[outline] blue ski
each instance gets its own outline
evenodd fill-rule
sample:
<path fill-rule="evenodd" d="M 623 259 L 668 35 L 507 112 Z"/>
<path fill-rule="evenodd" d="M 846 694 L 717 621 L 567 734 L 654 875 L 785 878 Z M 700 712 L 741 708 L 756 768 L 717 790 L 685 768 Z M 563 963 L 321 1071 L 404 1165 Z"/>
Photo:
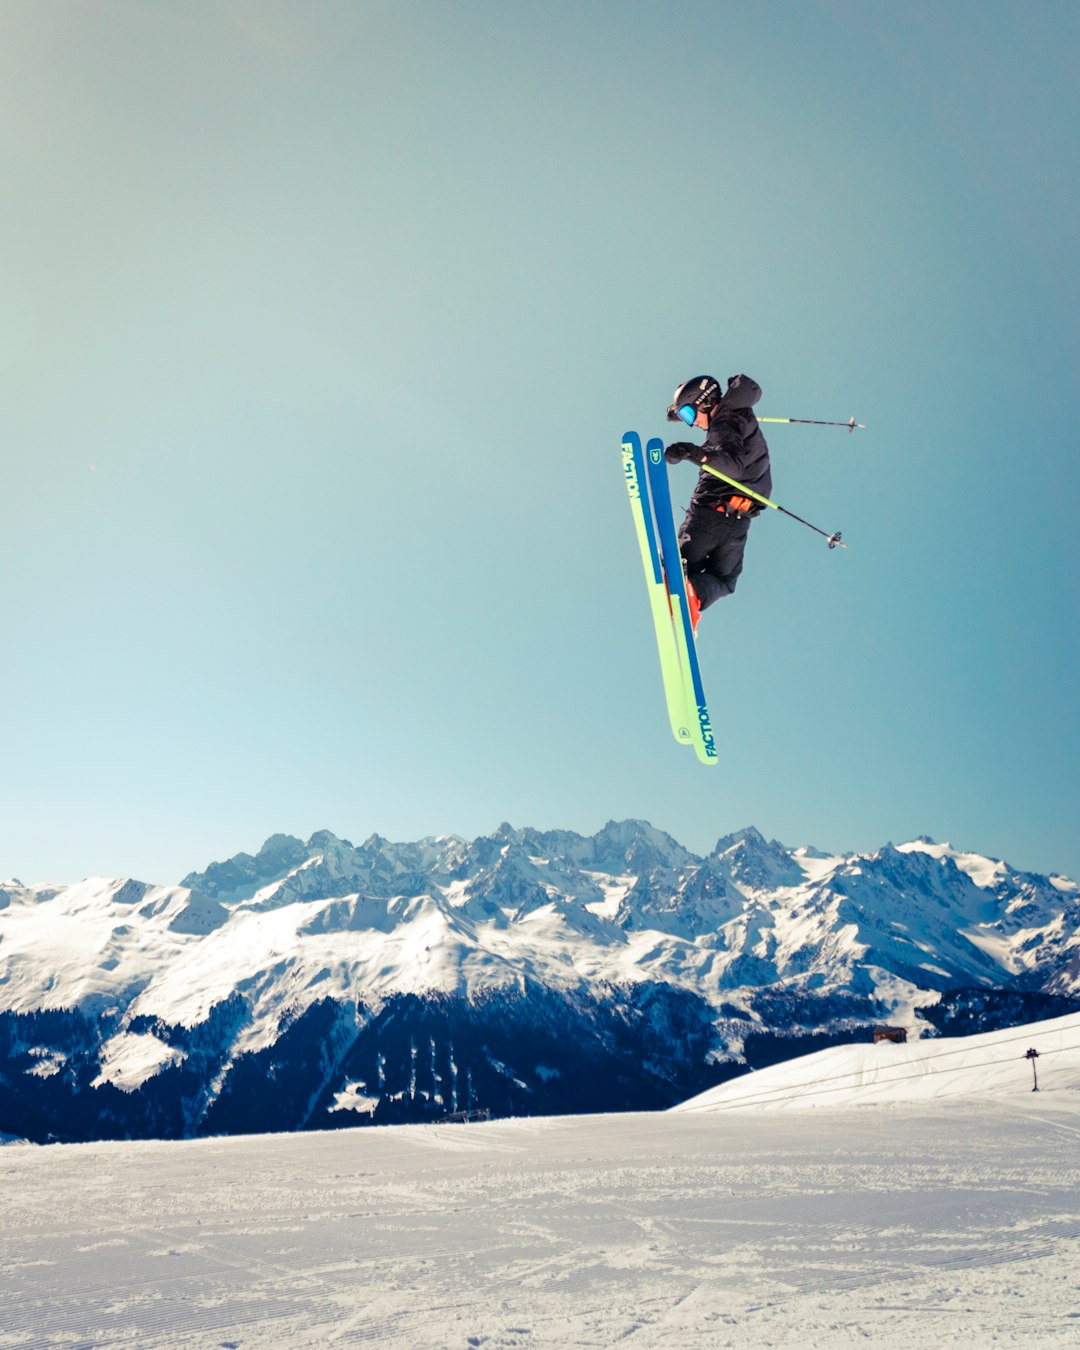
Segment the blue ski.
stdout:
<path fill-rule="evenodd" d="M 647 471 L 667 588 L 671 599 L 671 611 L 678 655 L 689 700 L 695 751 L 703 764 L 717 764 L 717 754 L 698 663 L 695 636 L 688 606 L 685 576 L 675 528 L 663 441 L 655 437 L 648 441 L 646 449 Z"/>

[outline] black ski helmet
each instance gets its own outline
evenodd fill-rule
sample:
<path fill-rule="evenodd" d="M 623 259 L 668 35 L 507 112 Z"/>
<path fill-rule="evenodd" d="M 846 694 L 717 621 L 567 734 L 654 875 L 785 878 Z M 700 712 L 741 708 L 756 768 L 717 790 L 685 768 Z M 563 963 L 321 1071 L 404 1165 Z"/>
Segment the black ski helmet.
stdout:
<path fill-rule="evenodd" d="M 712 376 L 696 376 L 680 385 L 676 390 L 671 404 L 667 410 L 667 420 L 672 421 L 680 420 L 686 422 L 686 416 L 680 416 L 680 409 L 691 408 L 696 416 L 699 412 L 711 410 L 720 399 L 720 387 L 718 381 Z M 692 426 L 694 418 L 687 424 Z"/>

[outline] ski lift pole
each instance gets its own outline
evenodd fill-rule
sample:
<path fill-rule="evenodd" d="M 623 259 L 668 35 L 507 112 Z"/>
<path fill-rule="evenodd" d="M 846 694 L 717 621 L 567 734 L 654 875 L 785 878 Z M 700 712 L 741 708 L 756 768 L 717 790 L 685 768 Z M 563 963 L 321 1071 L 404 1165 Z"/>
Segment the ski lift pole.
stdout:
<path fill-rule="evenodd" d="M 857 423 L 853 415 L 848 421 L 826 421 L 811 419 L 772 417 L 763 417 L 757 417 L 757 421 L 778 424 L 793 424 L 846 427 L 851 434 L 855 429 L 865 429 L 865 424 Z"/>
<path fill-rule="evenodd" d="M 1038 1092 L 1037 1073 L 1035 1061 L 1039 1056 L 1038 1050 L 1034 1048 L 1029 1048 L 1024 1057 L 1031 1062 L 1033 1074 L 1034 1085 L 1032 1091 Z"/>
<path fill-rule="evenodd" d="M 731 478 L 706 463 L 699 466 L 706 472 L 725 482 L 735 489 L 765 506 L 780 512 L 824 537 L 830 549 L 848 547 L 842 541 L 840 531 L 829 533 L 799 516 L 773 501 Z"/>

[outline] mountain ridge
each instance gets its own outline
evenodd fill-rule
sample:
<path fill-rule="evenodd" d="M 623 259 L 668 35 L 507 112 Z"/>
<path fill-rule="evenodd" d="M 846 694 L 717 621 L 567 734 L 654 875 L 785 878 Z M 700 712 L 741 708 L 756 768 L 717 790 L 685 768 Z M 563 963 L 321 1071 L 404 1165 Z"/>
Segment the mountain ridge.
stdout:
<path fill-rule="evenodd" d="M 1018 872 L 1002 861 L 922 838 L 869 853 L 829 854 L 804 845 L 792 850 L 751 826 L 719 837 L 709 854 L 697 855 L 645 821 L 610 821 L 593 836 L 509 825 L 471 841 L 450 834 L 397 843 L 372 833 L 359 847 L 323 829 L 309 838 L 272 834 L 255 854 L 242 852 L 163 887 L 128 878 L 89 878 L 69 886 L 0 884 L 0 1076 L 33 1099 L 108 1095 L 115 1118 L 166 1112 L 180 1133 L 209 1129 L 231 1101 L 229 1121 L 251 1120 L 240 1104 L 240 1083 L 261 1102 L 289 1074 L 318 1106 L 293 1112 L 289 1127 L 331 1120 L 338 1097 L 434 1113 L 462 1096 L 445 1085 L 469 1078 L 472 1104 L 499 1110 L 576 1109 L 568 1084 L 587 1061 L 595 1078 L 614 1074 L 625 1102 L 646 1103 L 740 1070 L 763 1040 L 864 1035 L 873 1020 L 901 1021 L 913 1031 L 933 1031 L 927 1011 L 969 989 L 995 998 L 1069 1000 L 1080 995 L 1080 888 L 1069 878 Z M 24 1021 L 53 1017 L 60 1032 L 35 1042 Z M 589 1082 L 577 1082 L 579 1100 L 591 1100 Z"/>

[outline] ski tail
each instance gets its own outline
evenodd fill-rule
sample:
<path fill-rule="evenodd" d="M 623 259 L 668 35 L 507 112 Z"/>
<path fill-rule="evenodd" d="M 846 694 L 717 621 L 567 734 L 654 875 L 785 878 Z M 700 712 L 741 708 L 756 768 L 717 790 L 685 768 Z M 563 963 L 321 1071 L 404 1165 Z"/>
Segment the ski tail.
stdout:
<path fill-rule="evenodd" d="M 692 709 L 688 695 L 691 686 L 686 677 L 685 663 L 681 657 L 673 606 L 670 601 L 659 549 L 652 505 L 649 497 L 648 476 L 640 437 L 635 432 L 627 432 L 622 439 L 622 458 L 626 485 L 643 564 L 657 644 L 668 715 L 673 735 L 682 744 L 691 745 L 695 739 L 691 716 Z"/>

